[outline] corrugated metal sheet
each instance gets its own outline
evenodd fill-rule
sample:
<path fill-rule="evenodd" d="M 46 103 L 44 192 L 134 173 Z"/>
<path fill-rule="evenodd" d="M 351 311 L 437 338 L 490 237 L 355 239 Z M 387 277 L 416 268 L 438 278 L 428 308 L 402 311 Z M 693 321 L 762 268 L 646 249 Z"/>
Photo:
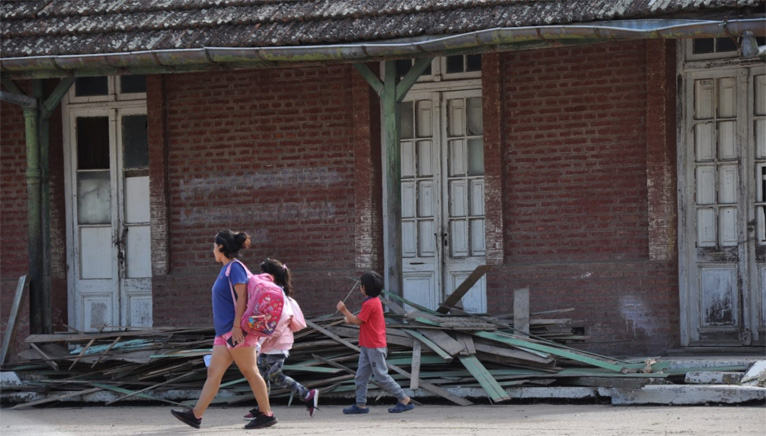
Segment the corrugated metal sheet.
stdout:
<path fill-rule="evenodd" d="M 0 49 L 1 57 L 111 53 L 141 50 L 217 47 L 280 46 L 365 42 L 417 36 L 455 34 L 491 28 L 580 23 L 618 19 L 674 16 L 698 12 L 736 16 L 743 13 L 762 13 L 766 0 L 433 0 L 159 0 L 149 2 L 138 0 L 93 0 L 57 1 L 3 1 L 0 5 Z"/>

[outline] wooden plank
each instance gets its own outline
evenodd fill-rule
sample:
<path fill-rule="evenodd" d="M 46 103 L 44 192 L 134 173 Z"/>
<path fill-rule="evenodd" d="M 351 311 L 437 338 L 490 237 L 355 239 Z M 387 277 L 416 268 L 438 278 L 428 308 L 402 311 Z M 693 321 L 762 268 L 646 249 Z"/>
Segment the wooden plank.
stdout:
<path fill-rule="evenodd" d="M 158 327 L 152 329 L 129 331 L 118 331 L 102 333 L 67 333 L 37 334 L 29 335 L 24 341 L 28 343 L 65 342 L 81 342 L 88 341 L 92 339 L 111 339 L 120 336 L 124 338 L 131 337 L 164 336 L 172 332 L 177 335 L 187 333 L 208 333 L 212 332 L 212 328 L 197 328 L 183 329 L 168 327 Z"/>
<path fill-rule="evenodd" d="M 439 315 L 439 313 L 435 311 L 408 300 L 400 296 L 385 290 L 383 290 L 381 294 L 390 299 L 396 302 L 400 303 L 405 304 L 422 312 L 428 314 L 435 315 Z"/>
<path fill-rule="evenodd" d="M 26 275 L 22 275 L 18 281 L 16 290 L 4 336 L 0 353 L 0 366 L 6 362 L 11 345 L 15 340 L 18 326 L 17 322 L 21 303 L 28 287 L 27 284 Z"/>
<path fill-rule="evenodd" d="M 608 361 L 589 356 L 582 355 L 578 353 L 548 345 L 541 344 L 528 341 L 497 333 L 485 332 L 475 332 L 474 335 L 480 337 L 522 348 L 540 351 L 584 363 L 594 366 L 622 373 L 629 372 L 630 369 L 625 365 L 614 361 Z"/>
<path fill-rule="evenodd" d="M 91 382 L 87 382 L 87 384 L 100 388 L 103 390 L 108 390 L 119 393 L 128 394 L 132 394 L 135 392 L 130 390 L 122 388 L 101 383 Z M 151 400 L 163 402 L 178 406 L 182 404 L 172 401 L 159 397 L 152 396 L 144 393 L 140 393 L 142 394 L 137 394 L 139 397 Z"/>
<path fill-rule="evenodd" d="M 100 361 L 104 355 L 105 355 L 120 341 L 121 337 L 122 336 L 118 336 L 110 345 L 107 349 L 102 352 L 96 360 L 91 366 L 91 368 L 95 367 Z"/>
<path fill-rule="evenodd" d="M 418 331 L 408 329 L 404 329 L 404 331 L 411 335 L 416 339 L 423 343 L 427 347 L 433 351 L 442 358 L 444 362 L 450 362 L 453 360 L 453 356 L 443 350 L 435 343 Z"/>
<path fill-rule="evenodd" d="M 79 360 L 84 356 L 86 352 L 93 343 L 94 343 L 95 339 L 91 339 L 88 343 L 82 350 L 80 354 L 78 356 L 72 363 L 68 369 L 70 372 L 72 369 Z"/>
<path fill-rule="evenodd" d="M 525 288 L 517 289 L 514 290 L 514 302 L 513 306 L 514 310 L 514 331 L 518 333 L 522 333 L 529 336 L 529 328 L 530 324 L 529 317 L 529 287 Z"/>
<path fill-rule="evenodd" d="M 387 336 L 387 343 L 405 347 L 411 349 L 414 345 L 415 340 L 411 337 L 402 337 L 393 335 Z"/>
<path fill-rule="evenodd" d="M 380 296 L 379 298 L 384 305 L 390 310 L 397 315 L 404 316 L 406 312 L 404 308 L 403 307 L 384 297 Z"/>
<path fill-rule="evenodd" d="M 412 67 L 399 82 L 396 86 L 396 90 L 395 94 L 397 103 L 403 101 L 409 90 L 416 82 L 421 75 L 432 63 L 433 57 L 426 58 L 418 58 Z"/>
<path fill-rule="evenodd" d="M 449 306 L 455 306 L 478 280 L 489 271 L 493 268 L 489 265 L 480 265 L 452 292 L 444 303 L 436 311 L 443 314 L 449 313 Z"/>
<path fill-rule="evenodd" d="M 461 332 L 456 333 L 457 341 L 463 344 L 465 350 L 460 353 L 466 355 L 472 355 L 476 354 L 476 350 L 474 342 L 471 336 Z"/>
<path fill-rule="evenodd" d="M 383 84 L 375 73 L 372 72 L 366 64 L 362 63 L 354 63 L 353 65 L 357 70 L 360 74 L 368 83 L 379 96 L 383 90 Z"/>
<path fill-rule="evenodd" d="M 197 370 L 194 370 L 173 378 L 165 381 L 145 388 L 140 390 L 129 393 L 111 401 L 107 402 L 105 405 L 107 406 L 119 401 L 141 394 L 146 391 L 151 390 L 163 385 L 178 381 L 189 376 L 194 374 L 198 372 Z"/>
<path fill-rule="evenodd" d="M 410 389 L 415 390 L 419 388 L 420 367 L 421 361 L 421 342 L 416 340 L 415 339 L 412 354 L 411 372 L 410 385 Z"/>
<path fill-rule="evenodd" d="M 465 349 L 465 344 L 461 343 L 450 336 L 442 330 L 432 330 L 425 329 L 417 331 L 435 343 L 443 350 L 451 356 L 453 356 L 464 351 Z"/>
<path fill-rule="evenodd" d="M 22 409 L 35 406 L 65 399 L 77 396 L 87 395 L 93 393 L 103 390 L 100 388 L 91 388 L 86 390 L 71 392 L 64 394 L 35 401 L 19 404 L 11 408 L 11 410 L 15 410 Z"/>
<path fill-rule="evenodd" d="M 474 341 L 474 346 L 476 351 L 482 352 L 495 355 L 529 362 L 533 364 L 542 364 L 546 365 L 554 363 L 554 359 L 548 355 L 548 357 L 541 356 L 537 354 L 513 348 L 503 347 L 499 347 L 479 341 Z"/>
<path fill-rule="evenodd" d="M 36 344 L 33 343 L 29 345 L 38 353 L 42 356 L 46 364 L 47 364 L 53 369 L 56 371 L 60 370 L 59 369 L 58 364 L 39 348 Z"/>
<path fill-rule="evenodd" d="M 481 363 L 475 355 L 467 356 L 460 355 L 458 357 L 463 365 L 474 377 L 479 383 L 488 395 L 491 400 L 495 402 L 507 401 L 511 398 Z"/>
<path fill-rule="evenodd" d="M 464 406 L 472 405 L 473 403 L 466 399 L 452 394 L 441 388 L 430 383 L 428 383 L 420 379 L 419 382 L 420 388 L 424 389 L 451 401 L 459 405 Z M 404 370 L 394 365 L 388 364 L 388 368 L 406 377 L 411 378 L 411 374 Z"/>

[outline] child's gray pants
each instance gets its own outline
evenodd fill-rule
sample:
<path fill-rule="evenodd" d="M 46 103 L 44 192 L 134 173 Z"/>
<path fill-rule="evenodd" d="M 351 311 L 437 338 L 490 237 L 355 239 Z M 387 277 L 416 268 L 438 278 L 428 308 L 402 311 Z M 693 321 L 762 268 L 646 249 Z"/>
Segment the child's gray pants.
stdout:
<path fill-rule="evenodd" d="M 367 403 L 367 389 L 370 376 L 374 374 L 376 382 L 385 390 L 395 396 L 400 401 L 407 397 L 401 388 L 388 373 L 386 362 L 387 348 L 373 348 L 361 347 L 355 379 L 356 391 L 356 404 L 361 406 Z"/>

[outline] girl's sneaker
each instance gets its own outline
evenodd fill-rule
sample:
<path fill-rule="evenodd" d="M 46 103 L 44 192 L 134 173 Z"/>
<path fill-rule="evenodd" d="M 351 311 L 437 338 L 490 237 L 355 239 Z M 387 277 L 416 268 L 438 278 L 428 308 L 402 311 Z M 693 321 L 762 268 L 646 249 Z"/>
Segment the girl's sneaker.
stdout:
<path fill-rule="evenodd" d="M 365 408 L 360 407 L 355 404 L 351 406 L 343 409 L 343 413 L 346 414 L 365 414 L 369 412 L 369 408 L 365 407 Z"/>
<path fill-rule="evenodd" d="M 257 429 L 269 427 L 274 425 L 279 422 L 272 412 L 272 416 L 268 416 L 258 411 L 254 419 L 244 426 L 245 429 Z"/>
<path fill-rule="evenodd" d="M 314 417 L 313 416 L 314 411 L 319 409 L 318 404 L 319 391 L 316 389 L 311 389 L 306 396 L 304 400 L 305 405 L 310 417 Z"/>
<path fill-rule="evenodd" d="M 171 414 L 175 417 L 180 421 L 194 428 L 198 429 L 200 428 L 202 419 L 200 418 L 196 418 L 192 409 L 185 409 L 180 411 L 176 410 L 171 410 Z"/>
<path fill-rule="evenodd" d="M 253 419 L 257 416 L 259 412 L 259 409 L 260 408 L 256 407 L 252 409 L 245 415 L 242 417 L 246 420 L 249 421 Z"/>

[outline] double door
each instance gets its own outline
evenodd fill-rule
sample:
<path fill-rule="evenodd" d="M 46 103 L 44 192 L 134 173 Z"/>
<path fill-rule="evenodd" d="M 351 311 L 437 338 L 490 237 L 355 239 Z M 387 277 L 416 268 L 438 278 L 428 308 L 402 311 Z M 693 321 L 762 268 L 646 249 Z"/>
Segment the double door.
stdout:
<path fill-rule="evenodd" d="M 148 158 L 147 119 L 145 105 L 130 107 L 90 107 L 82 108 L 72 105 L 67 108 L 65 120 L 67 132 L 67 203 L 69 236 L 69 322 L 81 331 L 91 331 L 152 326 L 149 178 Z"/>
<path fill-rule="evenodd" d="M 751 345 L 764 342 L 764 323 L 766 312 L 766 67 L 758 66 L 689 72 L 686 76 L 685 147 L 681 182 L 690 189 L 683 189 L 682 213 L 686 244 L 682 242 L 681 301 L 685 345 Z"/>
<path fill-rule="evenodd" d="M 401 145 L 401 182 L 403 293 L 405 298 L 426 307 L 434 309 L 478 266 L 483 264 L 485 259 L 484 173 L 483 133 L 481 90 L 455 91 L 411 91 L 401 105 L 400 137 Z M 486 282 L 482 277 L 462 299 L 464 309 L 471 312 L 486 312 Z"/>

